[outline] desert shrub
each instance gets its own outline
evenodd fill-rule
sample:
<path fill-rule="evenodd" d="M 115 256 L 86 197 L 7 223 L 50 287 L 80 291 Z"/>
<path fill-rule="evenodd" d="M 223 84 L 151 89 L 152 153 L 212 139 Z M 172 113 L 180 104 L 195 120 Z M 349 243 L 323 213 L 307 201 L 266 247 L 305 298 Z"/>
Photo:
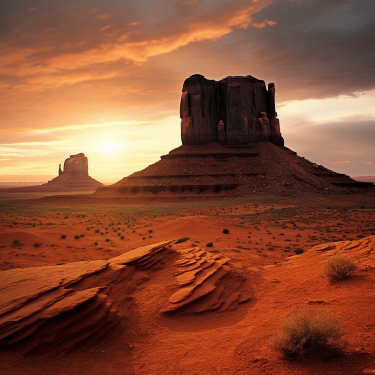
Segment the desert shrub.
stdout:
<path fill-rule="evenodd" d="M 149 233 L 153 233 L 153 230 L 149 229 L 148 231 Z"/>
<path fill-rule="evenodd" d="M 120 237 L 122 241 L 123 240 L 126 238 L 123 236 Z"/>
<path fill-rule="evenodd" d="M 94 242 L 94 245 L 98 245 L 98 243 L 96 242 Z"/>
<path fill-rule="evenodd" d="M 65 239 L 66 237 L 66 235 L 61 235 L 61 239 Z"/>
<path fill-rule="evenodd" d="M 33 246 L 36 247 L 40 247 L 41 245 L 41 243 L 34 243 Z"/>
<path fill-rule="evenodd" d="M 223 229 L 223 233 L 226 234 L 230 233 L 229 232 L 229 230 L 227 229 Z"/>
<path fill-rule="evenodd" d="M 211 242 L 210 242 L 206 244 L 206 247 L 213 247 L 213 243 Z"/>
<path fill-rule="evenodd" d="M 304 250 L 300 249 L 302 248 L 298 248 L 294 250 L 292 251 L 294 251 L 296 255 L 300 255 L 300 254 L 304 253 Z"/>
<path fill-rule="evenodd" d="M 191 238 L 187 237 L 184 237 L 179 239 L 174 243 L 177 244 L 182 243 L 187 241 Z"/>
<path fill-rule="evenodd" d="M 314 355 L 340 354 L 345 347 L 345 343 L 342 339 L 343 334 L 339 321 L 326 309 L 321 308 L 314 311 L 310 311 L 310 314 L 302 310 L 294 310 L 286 319 L 282 321 L 279 329 L 273 338 L 271 345 L 273 349 L 279 352 L 286 358 L 293 359 Z"/>
<path fill-rule="evenodd" d="M 90 229 L 90 227 L 87 227 L 86 230 L 89 231 Z"/>
<path fill-rule="evenodd" d="M 93 231 L 96 233 L 100 233 L 100 230 L 96 229 L 98 230 Z"/>
<path fill-rule="evenodd" d="M 105 241 L 108 242 L 111 240 L 108 238 L 107 237 Z"/>
<path fill-rule="evenodd" d="M 75 235 L 74 238 L 76 239 L 80 239 L 82 237 L 79 235 Z"/>
<path fill-rule="evenodd" d="M 17 225 L 18 223 L 17 222 L 13 222 L 13 225 Z"/>
<path fill-rule="evenodd" d="M 13 239 L 12 244 L 16 246 L 21 244 L 21 240 L 14 240 Z"/>
<path fill-rule="evenodd" d="M 325 270 L 325 276 L 329 278 L 333 281 L 338 281 L 352 276 L 356 268 L 356 267 L 352 260 L 348 256 L 344 256 L 337 254 L 327 259 Z"/>

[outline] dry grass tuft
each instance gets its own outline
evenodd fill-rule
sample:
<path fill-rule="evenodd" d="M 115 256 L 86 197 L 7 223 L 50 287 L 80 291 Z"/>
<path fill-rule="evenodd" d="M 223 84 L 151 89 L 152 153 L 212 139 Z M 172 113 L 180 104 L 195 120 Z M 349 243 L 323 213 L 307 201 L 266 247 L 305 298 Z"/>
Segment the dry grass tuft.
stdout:
<path fill-rule="evenodd" d="M 329 278 L 333 281 L 338 281 L 352 276 L 356 268 L 356 267 L 352 260 L 348 256 L 344 256 L 337 254 L 328 259 L 326 265 L 325 272 L 325 276 Z"/>
<path fill-rule="evenodd" d="M 303 357 L 316 355 L 321 356 L 341 354 L 345 347 L 345 341 L 341 340 L 343 335 L 339 321 L 326 309 L 321 308 L 310 312 L 310 314 L 302 310 L 295 310 L 291 312 L 290 316 L 283 320 L 278 331 L 272 341 L 272 348 L 282 354 L 284 358 L 294 359 Z"/>

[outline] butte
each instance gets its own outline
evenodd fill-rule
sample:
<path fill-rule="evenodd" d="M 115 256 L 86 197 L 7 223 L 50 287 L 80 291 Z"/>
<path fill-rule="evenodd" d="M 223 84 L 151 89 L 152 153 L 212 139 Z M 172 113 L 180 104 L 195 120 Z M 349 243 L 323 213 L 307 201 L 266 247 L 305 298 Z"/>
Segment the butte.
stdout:
<path fill-rule="evenodd" d="M 332 193 L 347 194 L 375 190 L 374 184 L 355 181 L 346 175 L 335 172 L 301 157 L 285 146 L 275 108 L 275 84 L 269 83 L 267 89 L 264 81 L 250 76 L 230 76 L 218 81 L 206 79 L 203 75 L 195 74 L 185 80 L 183 85 L 180 108 L 182 145 L 162 156 L 160 160 L 141 171 L 136 172 L 110 186 L 98 188 L 94 195 L 111 196 L 148 197 L 152 196 L 167 197 L 204 197 L 236 195 L 241 196 L 258 194 L 277 195 L 289 195 L 309 193 L 327 194 Z"/>
<path fill-rule="evenodd" d="M 6 191 L 29 192 L 35 192 L 44 191 L 48 192 L 59 191 L 94 191 L 99 187 L 104 185 L 88 175 L 88 158 L 82 153 L 71 156 L 65 160 L 63 170 L 61 168 L 61 163 L 59 166 L 59 175 L 47 183 L 42 185 L 9 189 Z"/>

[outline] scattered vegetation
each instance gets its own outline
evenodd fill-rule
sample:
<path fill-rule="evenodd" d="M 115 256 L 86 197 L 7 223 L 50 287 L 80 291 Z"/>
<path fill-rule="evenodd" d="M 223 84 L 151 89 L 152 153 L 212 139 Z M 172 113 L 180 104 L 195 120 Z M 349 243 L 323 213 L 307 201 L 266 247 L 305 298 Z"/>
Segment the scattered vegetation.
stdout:
<path fill-rule="evenodd" d="M 213 247 L 213 243 L 211 242 L 210 242 L 206 244 L 206 247 Z"/>
<path fill-rule="evenodd" d="M 328 259 L 326 265 L 325 272 L 325 276 L 329 278 L 333 281 L 338 281 L 352 276 L 356 268 L 356 266 L 351 259 L 347 256 L 343 256 L 339 254 L 336 254 Z"/>
<path fill-rule="evenodd" d="M 12 243 L 14 246 L 21 245 L 21 240 L 13 240 Z"/>
<path fill-rule="evenodd" d="M 187 237 L 184 237 L 179 239 L 174 243 L 177 244 L 182 243 L 187 241 L 191 238 Z"/>
<path fill-rule="evenodd" d="M 299 254 L 305 253 L 303 252 L 305 251 L 300 248 L 296 248 L 296 249 L 292 251 L 294 251 L 296 255 L 301 255 Z"/>
<path fill-rule="evenodd" d="M 84 237 L 84 234 L 81 234 L 80 237 Z"/>
<path fill-rule="evenodd" d="M 75 235 L 74 238 L 76 239 L 80 239 L 82 237 L 79 235 Z"/>
<path fill-rule="evenodd" d="M 230 233 L 229 232 L 229 229 L 223 229 L 223 233 L 226 234 Z"/>
<path fill-rule="evenodd" d="M 326 309 L 321 308 L 313 311 L 309 314 L 305 311 L 301 310 L 296 310 L 292 311 L 289 317 L 282 321 L 279 329 L 273 338 L 272 343 L 273 349 L 281 353 L 285 358 L 294 359 L 308 356 L 317 355 L 340 354 L 345 347 L 345 343 L 342 339 L 343 334 L 340 322 Z"/>
<path fill-rule="evenodd" d="M 99 244 L 96 242 L 94 242 L 95 247 L 97 245 Z"/>
<path fill-rule="evenodd" d="M 153 230 L 149 229 L 148 231 L 149 233 L 153 233 Z"/>
<path fill-rule="evenodd" d="M 107 237 L 105 241 L 108 242 L 111 240 L 108 238 Z"/>
<path fill-rule="evenodd" d="M 66 235 L 64 234 L 65 235 L 61 235 L 61 239 L 66 239 Z"/>
<path fill-rule="evenodd" d="M 36 247 L 40 247 L 41 245 L 41 243 L 34 243 L 33 246 Z"/>

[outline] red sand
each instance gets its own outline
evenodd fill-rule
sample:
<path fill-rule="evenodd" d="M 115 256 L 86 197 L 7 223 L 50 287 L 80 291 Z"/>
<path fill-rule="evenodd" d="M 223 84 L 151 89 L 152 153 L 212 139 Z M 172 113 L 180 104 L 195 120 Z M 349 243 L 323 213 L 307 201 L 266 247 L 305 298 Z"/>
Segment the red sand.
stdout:
<path fill-rule="evenodd" d="M 91 348 L 52 358 L 47 355 L 21 355 L 17 347 L 0 351 L 0 374 L 7 374 L 255 374 L 326 374 L 362 374 L 365 368 L 375 369 L 374 311 L 375 255 L 368 261 L 368 267 L 361 267 L 362 257 L 355 259 L 359 266 L 353 278 L 332 285 L 323 275 L 325 255 L 314 250 L 306 252 L 315 245 L 342 240 L 355 240 L 375 234 L 375 200 L 373 195 L 361 196 L 297 197 L 270 199 L 241 203 L 229 201 L 185 204 L 169 203 L 108 206 L 81 201 L 72 210 L 64 201 L 28 202 L 27 206 L 15 205 L 0 216 L 0 239 L 1 269 L 50 265 L 86 260 L 110 259 L 137 247 L 173 238 L 190 237 L 188 241 L 175 246 L 182 249 L 194 245 L 227 257 L 244 268 L 243 273 L 250 285 L 251 299 L 233 311 L 217 312 L 178 316 L 165 316 L 160 312 L 171 294 L 177 279 L 169 272 L 174 262 L 169 258 L 164 268 L 150 272 L 147 279 L 141 280 L 131 293 L 134 303 L 125 323 L 127 328 L 117 338 L 107 337 Z M 318 359 L 291 362 L 281 359 L 270 347 L 269 342 L 280 321 L 295 307 L 306 307 L 324 304 L 342 323 L 349 344 L 346 355 L 325 361 Z M 21 240 L 22 245 L 12 246 L 12 240 Z M 304 254 L 295 256 L 295 249 L 305 250 Z M 161 210 L 167 211 L 170 216 L 161 216 Z M 32 214 L 36 208 L 40 210 L 40 215 Z M 204 246 L 209 242 L 213 243 L 212 249 Z M 74 234 L 85 236 L 74 240 Z M 222 232 L 224 228 L 229 229 L 229 235 Z"/>

